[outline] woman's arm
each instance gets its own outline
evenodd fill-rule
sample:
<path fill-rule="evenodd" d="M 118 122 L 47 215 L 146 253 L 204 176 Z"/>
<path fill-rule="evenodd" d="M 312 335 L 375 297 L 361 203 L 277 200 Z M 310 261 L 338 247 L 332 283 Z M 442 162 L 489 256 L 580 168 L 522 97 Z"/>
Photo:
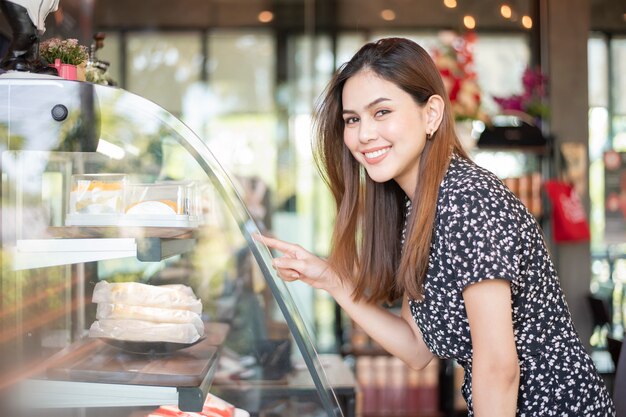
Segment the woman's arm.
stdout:
<path fill-rule="evenodd" d="M 346 312 L 369 336 L 383 347 L 386 351 L 405 362 L 408 366 L 414 369 L 423 369 L 431 360 L 434 356 L 428 349 L 423 339 L 420 331 L 410 311 L 407 296 L 403 297 L 403 303 L 400 317 L 394 314 L 380 306 L 363 301 L 356 302 L 352 299 L 351 291 L 342 291 L 331 294 Z"/>
<path fill-rule="evenodd" d="M 342 282 L 336 273 L 330 267 L 326 261 L 314 255 L 297 245 L 255 234 L 255 239 L 285 254 L 273 260 L 273 265 L 281 278 L 287 281 L 300 280 L 316 288 L 326 290 L 353 320 L 373 339 L 391 354 L 399 358 L 415 369 L 421 369 L 429 363 L 433 356 L 424 343 L 421 333 L 410 312 L 405 296 L 400 317 L 394 314 L 380 306 L 361 300 L 357 302 L 352 298 L 353 288 L 350 283 Z"/>
<path fill-rule="evenodd" d="M 510 283 L 502 279 L 492 279 L 483 281 L 467 286 L 463 292 L 463 296 L 471 333 L 473 353 L 472 362 L 472 400 L 476 417 L 514 417 L 516 412 L 517 398 L 520 372 L 513 330 Z"/>

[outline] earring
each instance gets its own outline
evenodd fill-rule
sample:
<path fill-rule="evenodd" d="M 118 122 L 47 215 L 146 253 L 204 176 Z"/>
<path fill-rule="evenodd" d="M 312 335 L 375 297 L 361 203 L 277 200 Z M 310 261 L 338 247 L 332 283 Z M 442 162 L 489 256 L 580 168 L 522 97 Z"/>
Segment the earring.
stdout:
<path fill-rule="evenodd" d="M 433 133 L 431 132 L 427 132 L 426 134 L 426 138 L 427 140 L 431 140 L 432 136 Z"/>

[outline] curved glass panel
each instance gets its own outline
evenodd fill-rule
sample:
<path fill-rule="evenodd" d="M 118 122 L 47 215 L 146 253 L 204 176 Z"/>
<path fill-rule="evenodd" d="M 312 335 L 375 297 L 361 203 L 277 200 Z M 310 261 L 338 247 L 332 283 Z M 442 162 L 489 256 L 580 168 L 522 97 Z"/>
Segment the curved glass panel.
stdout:
<path fill-rule="evenodd" d="M 250 237 L 259 231 L 231 181 L 204 143 L 178 119 L 154 103 L 120 89 L 52 78 L 0 78 L 1 225 L 2 239 L 0 293 L 0 392 L 7 395 L 3 405 L 25 415 L 148 415 L 160 406 L 175 406 L 186 411 L 201 411 L 209 392 L 254 415 L 343 415 L 290 292 L 271 268 L 271 252 Z"/>

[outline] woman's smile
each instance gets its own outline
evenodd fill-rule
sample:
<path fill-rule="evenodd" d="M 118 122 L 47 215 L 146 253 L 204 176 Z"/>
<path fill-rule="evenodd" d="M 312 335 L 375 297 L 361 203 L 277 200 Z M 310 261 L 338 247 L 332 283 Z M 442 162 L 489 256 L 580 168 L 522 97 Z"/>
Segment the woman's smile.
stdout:
<path fill-rule="evenodd" d="M 364 156 L 365 161 L 369 164 L 375 164 L 383 160 L 391 148 L 391 146 L 387 146 L 385 147 L 379 147 L 370 149 L 362 152 Z"/>

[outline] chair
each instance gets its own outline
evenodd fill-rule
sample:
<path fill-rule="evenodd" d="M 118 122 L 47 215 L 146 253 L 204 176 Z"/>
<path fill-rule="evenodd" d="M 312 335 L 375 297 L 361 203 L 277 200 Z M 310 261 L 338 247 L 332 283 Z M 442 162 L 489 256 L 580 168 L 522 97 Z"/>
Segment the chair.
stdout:
<path fill-rule="evenodd" d="M 598 326 L 602 327 L 606 325 L 610 326 L 611 322 L 609 311 L 609 308 L 606 301 L 591 294 L 588 294 L 588 302 L 592 313 L 592 317 L 594 328 Z"/>
<path fill-rule="evenodd" d="M 607 336 L 607 348 L 611 356 L 615 369 L 617 369 L 620 354 L 623 343 L 623 341 L 615 338 L 611 336 Z"/>
<path fill-rule="evenodd" d="M 616 407 L 616 417 L 626 417 L 626 349 L 623 343 L 617 365 L 613 396 Z"/>

